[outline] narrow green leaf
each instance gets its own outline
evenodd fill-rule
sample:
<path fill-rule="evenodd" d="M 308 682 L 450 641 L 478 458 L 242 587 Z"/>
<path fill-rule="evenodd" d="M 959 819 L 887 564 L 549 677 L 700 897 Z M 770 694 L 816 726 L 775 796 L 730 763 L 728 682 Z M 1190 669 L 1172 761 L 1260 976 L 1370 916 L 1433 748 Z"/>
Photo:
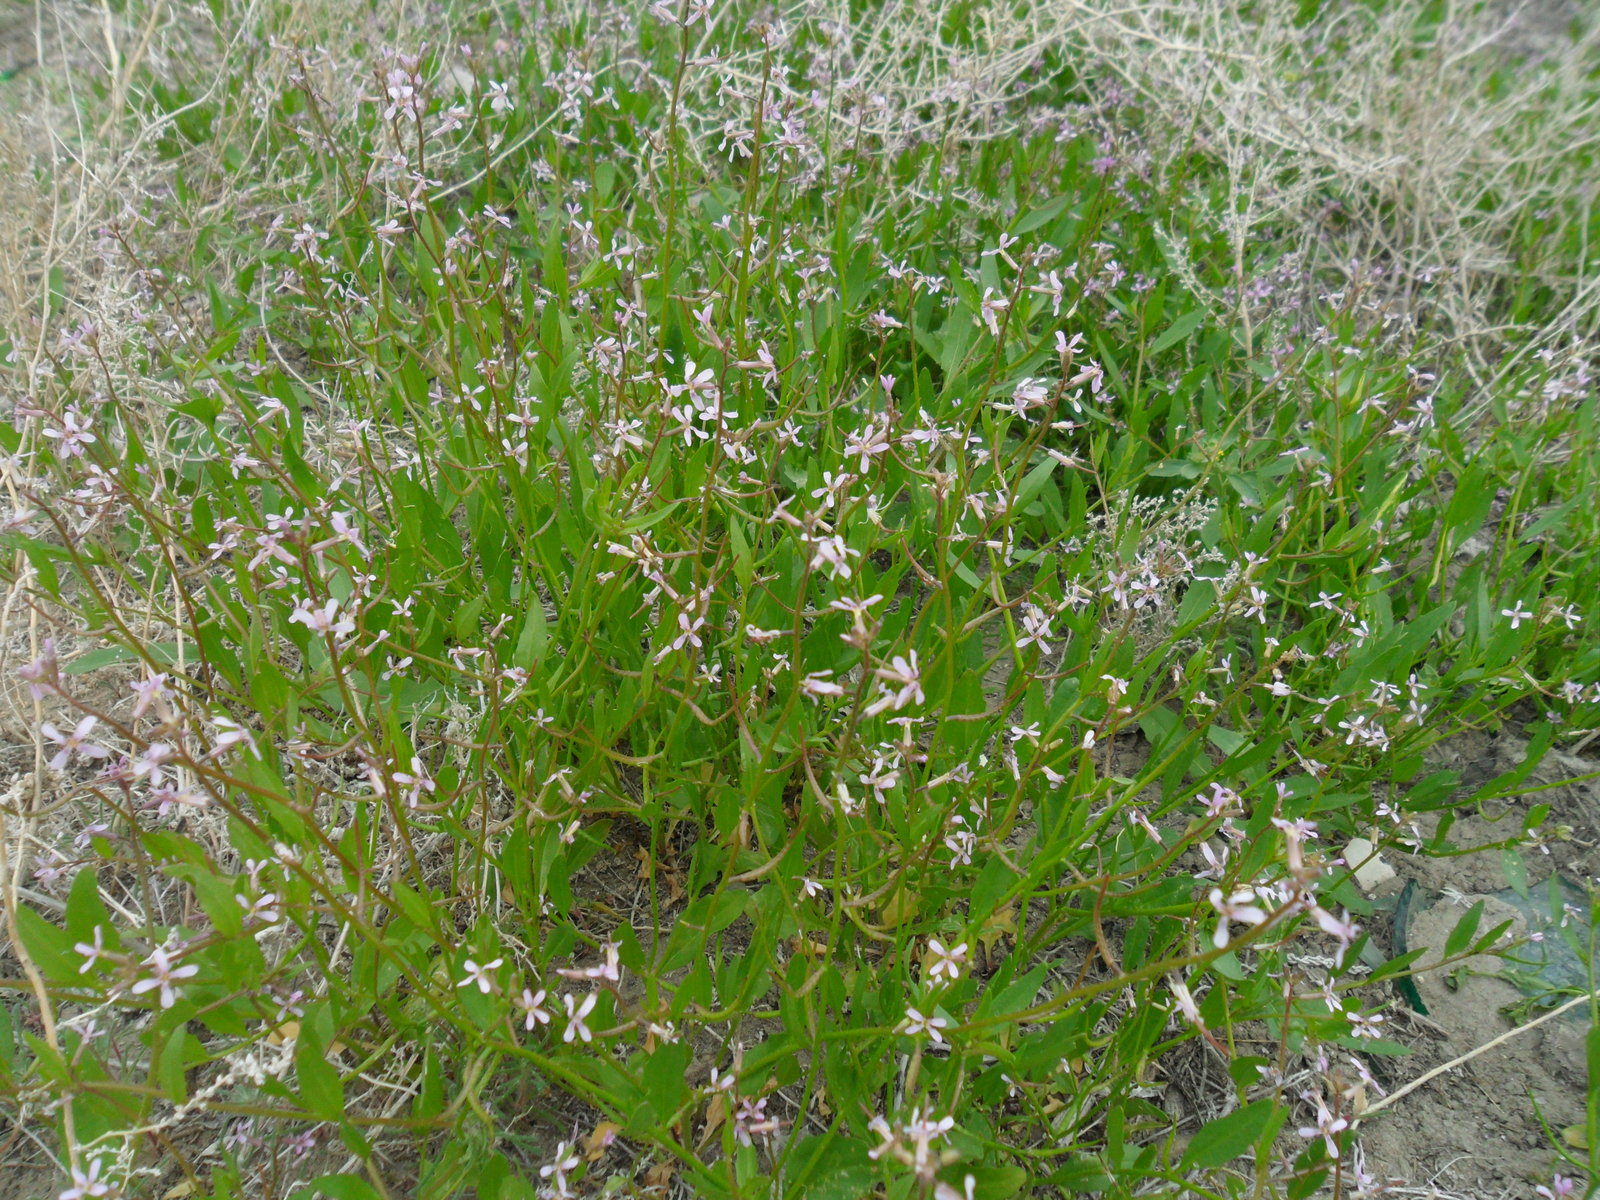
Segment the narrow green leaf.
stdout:
<path fill-rule="evenodd" d="M 1479 901 L 1461 917 L 1446 941 L 1443 956 L 1449 958 L 1461 953 L 1471 942 L 1481 920 L 1485 907 L 1483 902 Z"/>
<path fill-rule="evenodd" d="M 513 665 L 530 670 L 544 658 L 549 642 L 548 626 L 540 598 L 536 594 L 530 597 L 527 615 L 513 652 Z"/>
<path fill-rule="evenodd" d="M 1183 340 L 1193 333 L 1205 319 L 1207 313 L 1202 309 L 1196 309 L 1179 318 L 1151 344 L 1150 351 L 1152 355 L 1161 353 Z"/>
<path fill-rule="evenodd" d="M 187 1097 L 187 1089 L 185 1073 L 187 1062 L 186 1056 L 188 1036 L 183 1027 L 171 1031 L 160 1053 L 156 1071 L 157 1084 L 171 1101 L 180 1105 Z"/>
<path fill-rule="evenodd" d="M 340 1121 L 344 1114 L 344 1100 L 342 1084 L 338 1070 L 327 1060 L 327 1049 L 320 1034 L 309 1020 L 301 1024 L 296 1046 L 295 1059 L 301 1099 L 308 1111 L 323 1120 L 334 1122 Z"/>

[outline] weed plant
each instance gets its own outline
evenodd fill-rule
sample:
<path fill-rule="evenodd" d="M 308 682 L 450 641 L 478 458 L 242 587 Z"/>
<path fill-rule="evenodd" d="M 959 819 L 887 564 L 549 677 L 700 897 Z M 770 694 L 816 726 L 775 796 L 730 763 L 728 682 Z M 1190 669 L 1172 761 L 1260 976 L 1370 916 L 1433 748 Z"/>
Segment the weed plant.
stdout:
<path fill-rule="evenodd" d="M 525 5 L 459 9 L 426 26 L 360 26 L 327 51 L 285 14 L 218 1 L 193 56 L 80 75 L 85 126 L 127 124 L 161 188 L 130 189 L 75 268 L 28 275 L 5 334 L 6 606 L 18 724 L 36 749 L 3 804 L 8 969 L 0 1018 L 0 1105 L 13 1130 L 53 1155 L 69 1196 L 961 1198 L 1082 1192 L 1240 1197 L 1378 1194 L 1355 1151 L 1393 1001 L 1421 949 L 1390 959 L 1370 945 L 1345 846 L 1359 836 L 1387 855 L 1460 854 L 1450 824 L 1475 802 L 1515 795 L 1548 748 L 1585 745 L 1600 723 L 1591 211 L 1577 190 L 1553 190 L 1525 220 L 1469 222 L 1499 257 L 1417 263 L 1382 195 L 1331 171 L 1267 211 L 1247 206 L 1253 159 L 1210 128 L 1218 108 L 1176 125 L 1148 83 L 1168 46 L 1152 28 L 1117 27 L 1148 53 L 1119 77 L 1094 52 L 1111 16 L 1050 41 L 1005 43 L 987 6 Z M 1523 767 L 1472 791 L 1429 752 L 1457 733 L 1511 722 L 1531 739 Z M 1342 28 L 1306 3 L 1271 27 L 1307 48 L 1306 87 L 1326 87 Z M 1433 60 L 1454 9 L 1397 19 L 1395 71 Z M 1523 853 L 1566 835 L 1534 804 L 1494 847 L 1521 879 Z M 1441 968 L 1502 943 L 1472 912 L 1449 941 Z M 1557 1187 L 1595 1187 L 1593 1158 L 1556 1139 Z M 1482 72 L 1481 87 L 1547 86 L 1534 60 Z M 1540 153 L 1578 173 L 1589 153 L 1546 135 Z M 1159 1102 L 1181 1075 L 1200 1108 Z"/>

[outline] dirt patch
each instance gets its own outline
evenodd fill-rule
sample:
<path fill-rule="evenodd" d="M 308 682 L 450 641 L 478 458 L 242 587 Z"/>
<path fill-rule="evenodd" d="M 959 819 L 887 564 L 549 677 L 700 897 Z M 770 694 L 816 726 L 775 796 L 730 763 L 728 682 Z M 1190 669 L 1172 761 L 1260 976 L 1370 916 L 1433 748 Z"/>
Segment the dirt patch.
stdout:
<path fill-rule="evenodd" d="M 1363 1126 L 1362 1140 L 1370 1170 L 1377 1176 L 1426 1183 L 1475 1196 L 1523 1193 L 1534 1183 L 1548 1182 L 1553 1156 L 1534 1111 L 1535 1104 L 1555 1130 L 1582 1121 L 1584 1104 L 1583 1013 L 1574 1012 L 1512 1037 L 1422 1086 Z M 1417 1031 L 1402 1073 L 1407 1080 L 1488 1044 L 1516 1027 L 1507 1012 L 1525 999 L 1518 989 L 1498 975 L 1502 960 L 1486 953 L 1450 969 L 1421 975 L 1416 983 L 1429 1017 L 1408 1022 Z M 1511 919 L 1514 935 L 1523 932 L 1526 923 L 1518 911 L 1496 897 L 1475 895 L 1439 901 L 1411 923 L 1411 938 L 1433 948 L 1421 964 L 1436 964 L 1446 938 L 1473 903 L 1483 902 L 1485 930 Z"/>
<path fill-rule="evenodd" d="M 16 1163 L 6 1160 L 0 1175 L 0 1200 L 40 1200 L 44 1197 L 55 1195 L 62 1182 L 52 1166 L 41 1166 Z"/>
<path fill-rule="evenodd" d="M 1511 1037 L 1430 1081 L 1361 1125 L 1359 1139 L 1368 1172 L 1376 1178 L 1472 1197 L 1525 1196 L 1536 1184 L 1548 1184 L 1557 1159 L 1537 1114 L 1557 1131 L 1583 1121 L 1586 1086 L 1583 1044 L 1588 1018 L 1582 1008 Z M 1552 749 L 1519 787 L 1538 792 L 1460 806 L 1447 840 L 1459 847 L 1482 846 L 1517 836 L 1531 804 L 1551 805 L 1544 845 L 1520 852 L 1535 905 L 1553 873 L 1580 883 L 1598 873 L 1596 831 L 1600 829 L 1600 782 L 1581 778 L 1600 771 L 1600 762 Z M 1485 954 L 1415 978 L 1426 1017 L 1399 1000 L 1391 1007 L 1391 1037 L 1409 1047 L 1409 1056 L 1383 1064 L 1392 1091 L 1527 1024 L 1530 998 L 1503 975 L 1509 963 L 1499 955 Z M 1494 850 L 1455 857 L 1385 856 L 1398 875 L 1377 889 L 1381 906 L 1411 883 L 1416 903 L 1406 921 L 1407 948 L 1429 947 L 1418 967 L 1437 964 L 1448 936 L 1475 903 L 1484 903 L 1480 934 L 1511 921 L 1508 948 L 1530 934 L 1527 909 L 1506 901 L 1511 883 L 1500 853 Z M 1466 733 L 1436 748 L 1429 766 L 1459 771 L 1463 797 L 1524 761 L 1529 743 L 1522 730 Z M 1370 924 L 1391 953 L 1399 952 L 1392 921 L 1379 914 Z M 1420 824 L 1430 837 L 1438 827 L 1438 815 Z"/>

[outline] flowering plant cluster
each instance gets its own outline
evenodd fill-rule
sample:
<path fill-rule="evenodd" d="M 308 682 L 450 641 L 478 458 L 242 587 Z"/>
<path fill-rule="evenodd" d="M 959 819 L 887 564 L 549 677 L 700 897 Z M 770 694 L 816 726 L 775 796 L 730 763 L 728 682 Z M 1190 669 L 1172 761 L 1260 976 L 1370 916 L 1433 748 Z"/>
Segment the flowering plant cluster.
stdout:
<path fill-rule="evenodd" d="M 1245 1176 L 1295 1195 L 1363 1182 L 1348 1158 L 1362 1113 L 1341 1081 L 1386 1051 L 1388 988 L 1411 964 L 1371 945 L 1346 843 L 1438 853 L 1459 783 L 1425 754 L 1452 731 L 1532 712 L 1537 750 L 1593 732 L 1600 706 L 1593 515 L 1560 517 L 1597 460 L 1576 377 L 1587 351 L 1524 362 L 1508 384 L 1537 397 L 1556 459 L 1450 429 L 1465 382 L 1421 370 L 1445 344 L 1420 320 L 1390 321 L 1372 279 L 1306 268 L 1303 301 L 1254 314 L 1165 269 L 1157 231 L 1183 215 L 1204 148 L 1153 158 L 1123 97 L 1065 82 L 996 99 L 941 93 L 901 108 L 852 80 L 848 29 L 691 0 L 531 21 L 526 51 L 505 37 L 380 52 L 355 79 L 324 51 L 273 45 L 267 69 L 207 104 L 270 147 L 283 207 L 208 233 L 190 268 L 167 260 L 148 223 L 182 217 L 153 196 L 105 229 L 103 267 L 126 281 L 125 337 L 80 324 L 13 333 L 3 385 L 15 596 L 36 616 L 11 677 L 36 739 L 33 782 L 7 799 L 8 922 L 35 1029 L 0 1048 L 0 1096 L 57 1154 L 70 1197 L 133 1194 L 179 1162 L 188 1195 L 382 1195 L 583 1196 L 637 1184 L 645 1195 L 980 1197 Z M 1181 1150 L 1173 1118 L 1148 1101 L 1151 1064 L 1198 1050 L 1224 1079 L 1214 1121 Z M 1535 808 L 1501 845 L 1511 855 L 1547 835 Z M 230 1122 L 201 1158 L 178 1153 L 206 1121 Z M 1454 957 L 1484 949 L 1502 932 L 1468 929 Z M 1492 553 L 1456 553 L 1495 520 Z"/>

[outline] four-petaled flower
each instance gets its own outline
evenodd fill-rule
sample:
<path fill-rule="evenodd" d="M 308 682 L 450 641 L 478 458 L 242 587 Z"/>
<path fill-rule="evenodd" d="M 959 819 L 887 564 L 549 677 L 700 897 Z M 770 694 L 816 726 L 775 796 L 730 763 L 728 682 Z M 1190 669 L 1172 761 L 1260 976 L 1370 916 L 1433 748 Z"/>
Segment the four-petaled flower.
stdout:
<path fill-rule="evenodd" d="M 560 1195 L 569 1195 L 567 1173 L 577 1168 L 581 1161 L 569 1143 L 564 1140 L 558 1143 L 551 1162 L 540 1167 L 539 1174 L 541 1179 L 553 1179 L 553 1191 Z"/>
<path fill-rule="evenodd" d="M 1514 631 L 1519 628 L 1521 621 L 1530 619 L 1534 616 L 1533 612 L 1523 609 L 1520 599 L 1512 608 L 1501 610 L 1501 615 L 1511 619 L 1511 626 Z"/>
<path fill-rule="evenodd" d="M 464 961 L 463 968 L 467 976 L 456 984 L 458 988 L 476 984 L 482 994 L 488 995 L 494 988 L 494 982 L 491 973 L 503 965 L 503 958 L 498 957 L 493 960 L 481 965 L 469 958 Z"/>
<path fill-rule="evenodd" d="M 340 601 L 331 596 L 319 609 L 309 598 L 300 600 L 288 619 L 290 623 L 300 623 L 315 632 L 341 637 L 354 631 L 356 627 L 355 623 L 348 615 L 338 616 Z"/>
<path fill-rule="evenodd" d="M 880 695 L 865 711 L 865 715 L 874 716 L 888 708 L 898 711 L 908 704 L 923 704 L 926 697 L 920 684 L 920 674 L 917 651 L 912 650 L 908 657 L 895 655 L 888 666 L 875 668 L 873 673 L 880 681 Z"/>
<path fill-rule="evenodd" d="M 98 959 L 105 957 L 107 952 L 103 940 L 103 926 L 97 924 L 93 931 L 93 943 L 77 942 L 73 949 L 84 957 L 85 961 L 79 970 L 80 975 L 86 973 L 93 968 Z"/>
<path fill-rule="evenodd" d="M 110 1183 L 100 1178 L 103 1162 L 99 1157 L 89 1161 L 87 1172 L 72 1166 L 70 1173 L 72 1186 L 59 1193 L 59 1200 L 86 1200 L 93 1197 L 106 1197 L 114 1194 Z"/>
<path fill-rule="evenodd" d="M 1319 1136 L 1323 1137 L 1330 1157 L 1336 1159 L 1340 1158 L 1340 1148 L 1335 1136 L 1351 1126 L 1347 1118 L 1334 1116 L 1321 1096 L 1304 1093 L 1303 1098 L 1315 1101 L 1317 1111 L 1316 1126 L 1298 1128 L 1297 1133 L 1304 1138 L 1313 1139 Z"/>
<path fill-rule="evenodd" d="M 905 1019 L 899 1027 L 899 1031 L 913 1036 L 924 1035 L 928 1037 L 936 1044 L 944 1044 L 942 1030 L 949 1027 L 950 1023 L 947 1018 L 937 1016 L 925 1015 L 915 1008 L 907 1006 Z"/>
<path fill-rule="evenodd" d="M 536 992 L 526 986 L 517 1001 L 518 1006 L 524 1013 L 525 1030 L 532 1031 L 538 1023 L 548 1025 L 551 1020 L 551 1013 L 544 1005 L 546 991 L 542 988 Z"/>
<path fill-rule="evenodd" d="M 1267 912 L 1250 902 L 1257 898 L 1254 890 L 1249 887 L 1243 887 L 1225 896 L 1221 889 L 1213 888 L 1209 894 L 1209 899 L 1220 918 L 1213 939 L 1217 948 L 1222 949 L 1228 945 L 1230 938 L 1229 923 L 1236 922 L 1256 926 L 1267 921 Z"/>
<path fill-rule="evenodd" d="M 160 1005 L 164 1009 L 172 1007 L 177 998 L 176 981 L 192 977 L 198 973 L 198 966 L 191 964 L 174 967 L 165 949 L 157 947 L 144 962 L 151 970 L 151 975 L 134 983 L 131 990 L 135 996 L 158 988 Z"/>
<path fill-rule="evenodd" d="M 72 732 L 64 734 L 51 723 L 42 724 L 40 729 L 45 738 L 61 747 L 49 762 L 50 769 L 59 771 L 64 768 L 74 753 L 90 759 L 103 759 L 109 757 L 111 751 L 87 740 L 97 723 L 97 717 L 85 716 L 75 727 Z"/>
<path fill-rule="evenodd" d="M 584 1020 L 596 1008 L 598 993 L 591 993 L 579 1004 L 571 994 L 563 994 L 562 999 L 566 1011 L 568 1024 L 563 1036 L 563 1042 L 570 1043 L 580 1039 L 586 1044 L 593 1040 L 593 1033 Z"/>
<path fill-rule="evenodd" d="M 927 969 L 929 980 L 939 980 L 941 976 L 947 977 L 948 981 L 953 982 L 960 976 L 961 971 L 967 960 L 968 946 L 967 942 L 962 942 L 951 948 L 946 948 L 939 940 L 930 938 L 928 945 L 931 961 Z"/>

